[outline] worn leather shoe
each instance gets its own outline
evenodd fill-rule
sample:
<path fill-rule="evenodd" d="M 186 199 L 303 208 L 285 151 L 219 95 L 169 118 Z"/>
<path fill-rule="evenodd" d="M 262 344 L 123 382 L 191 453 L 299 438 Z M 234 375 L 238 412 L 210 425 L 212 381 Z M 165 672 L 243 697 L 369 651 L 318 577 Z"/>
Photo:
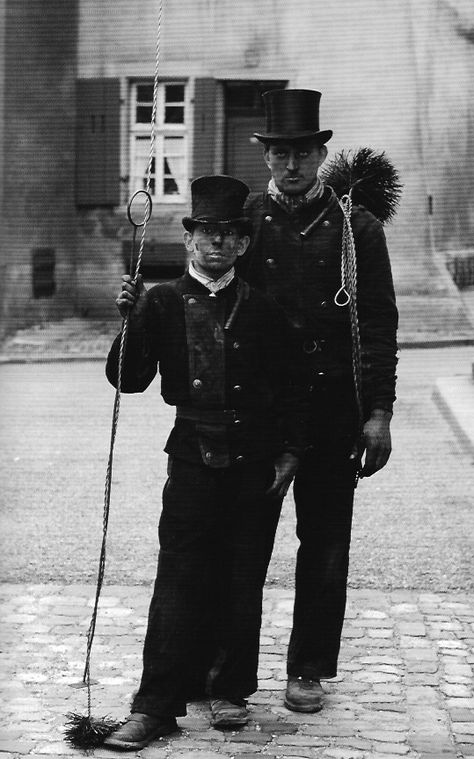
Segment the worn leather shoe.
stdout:
<path fill-rule="evenodd" d="M 176 731 L 178 728 L 175 717 L 159 717 L 137 712 L 129 715 L 125 723 L 109 736 L 104 742 L 104 746 L 116 749 L 125 750 L 137 750 L 143 748 L 156 738 L 162 737 Z"/>
<path fill-rule="evenodd" d="M 249 716 L 245 701 L 234 703 L 225 699 L 210 699 L 210 705 L 212 716 L 212 723 L 214 727 L 222 728 L 243 726 L 248 723 Z"/>
<path fill-rule="evenodd" d="M 323 707 L 323 700 L 324 692 L 319 680 L 300 677 L 289 676 L 287 686 L 284 703 L 287 708 L 293 711 L 308 713 L 319 712 Z"/>

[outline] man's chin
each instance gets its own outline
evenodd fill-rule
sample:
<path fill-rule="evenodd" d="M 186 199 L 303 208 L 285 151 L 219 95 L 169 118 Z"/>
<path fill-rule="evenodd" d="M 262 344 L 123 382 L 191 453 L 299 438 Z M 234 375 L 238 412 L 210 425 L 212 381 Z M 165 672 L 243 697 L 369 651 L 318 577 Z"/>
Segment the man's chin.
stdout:
<path fill-rule="evenodd" d="M 233 264 L 231 264 L 227 261 L 221 261 L 215 260 L 211 261 L 207 260 L 205 267 L 201 266 L 203 272 L 207 275 L 215 278 L 219 278 L 228 272 L 232 268 Z"/>
<path fill-rule="evenodd" d="M 290 195 L 301 195 L 305 193 L 309 189 L 310 185 L 297 183 L 285 183 L 282 190 L 285 194 Z"/>

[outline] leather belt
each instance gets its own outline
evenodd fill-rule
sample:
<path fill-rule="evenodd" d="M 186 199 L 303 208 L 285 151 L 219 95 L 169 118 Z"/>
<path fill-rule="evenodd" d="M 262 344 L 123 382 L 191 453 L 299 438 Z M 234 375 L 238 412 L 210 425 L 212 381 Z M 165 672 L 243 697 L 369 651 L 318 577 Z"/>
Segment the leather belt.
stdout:
<path fill-rule="evenodd" d="M 245 414 L 233 409 L 201 409 L 193 407 L 183 406 L 176 406 L 176 417 L 196 422 L 211 424 L 234 424 L 237 419 L 241 419 Z"/>

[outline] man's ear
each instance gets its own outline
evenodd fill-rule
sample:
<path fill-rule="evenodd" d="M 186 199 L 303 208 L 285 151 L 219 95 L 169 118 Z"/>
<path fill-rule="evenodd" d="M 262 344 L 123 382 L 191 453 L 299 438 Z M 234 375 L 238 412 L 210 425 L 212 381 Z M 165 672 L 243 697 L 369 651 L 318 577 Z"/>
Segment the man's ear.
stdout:
<path fill-rule="evenodd" d="M 269 157 L 269 146 L 264 146 L 263 155 L 264 160 L 268 168 L 270 168 Z"/>
<path fill-rule="evenodd" d="M 328 150 L 326 145 L 324 143 L 320 148 L 320 157 L 319 166 L 321 166 L 326 159 L 328 154 Z"/>
<path fill-rule="evenodd" d="M 247 235 L 243 235 L 245 236 L 240 237 L 236 250 L 238 256 L 242 256 L 245 253 L 249 246 L 250 242 L 250 237 Z"/>
<path fill-rule="evenodd" d="M 183 236 L 186 249 L 188 253 L 193 253 L 194 251 L 194 243 L 192 234 L 188 231 L 185 231 Z"/>

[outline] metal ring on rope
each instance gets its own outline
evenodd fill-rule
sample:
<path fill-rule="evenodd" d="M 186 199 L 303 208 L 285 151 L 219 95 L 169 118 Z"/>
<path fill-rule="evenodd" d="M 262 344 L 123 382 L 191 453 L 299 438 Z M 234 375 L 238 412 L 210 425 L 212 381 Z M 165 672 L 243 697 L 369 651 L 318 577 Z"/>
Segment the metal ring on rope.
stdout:
<path fill-rule="evenodd" d="M 129 221 L 136 229 L 145 226 L 151 218 L 152 210 L 152 199 L 150 194 L 147 190 L 139 189 L 132 195 L 127 205 L 127 216 Z M 139 222 L 134 221 L 132 214 L 134 200 L 141 194 L 145 195 L 146 199 L 145 204 L 145 208 L 144 212 L 143 221 Z"/>

